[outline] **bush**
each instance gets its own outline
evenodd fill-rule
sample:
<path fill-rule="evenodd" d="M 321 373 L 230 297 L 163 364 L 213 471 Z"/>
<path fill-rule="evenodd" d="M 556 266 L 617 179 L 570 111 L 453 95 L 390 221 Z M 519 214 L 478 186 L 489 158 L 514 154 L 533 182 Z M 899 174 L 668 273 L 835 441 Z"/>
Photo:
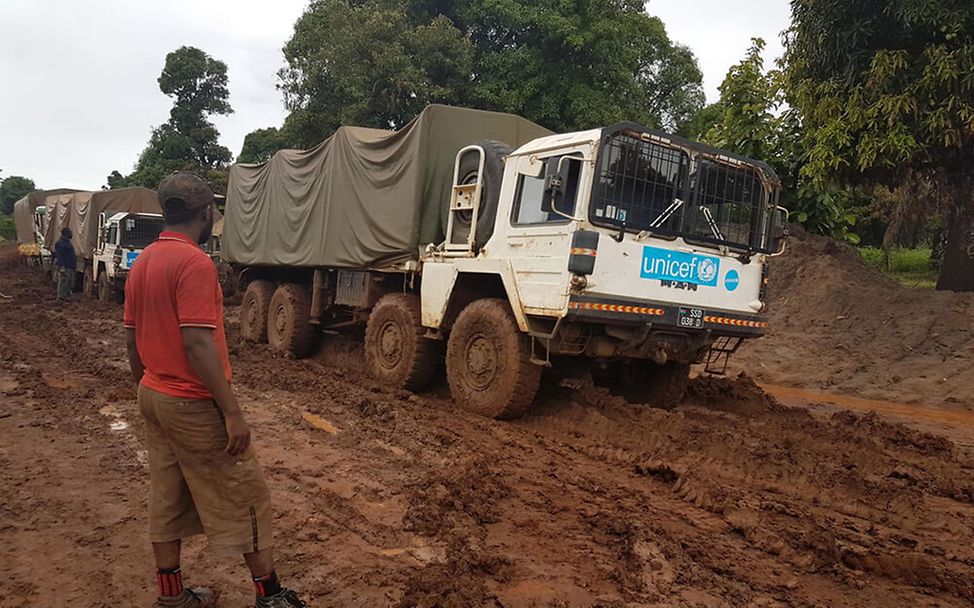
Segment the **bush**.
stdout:
<path fill-rule="evenodd" d="M 13 217 L 11 216 L 0 216 L 0 242 L 5 241 L 16 241 L 16 230 Z"/>

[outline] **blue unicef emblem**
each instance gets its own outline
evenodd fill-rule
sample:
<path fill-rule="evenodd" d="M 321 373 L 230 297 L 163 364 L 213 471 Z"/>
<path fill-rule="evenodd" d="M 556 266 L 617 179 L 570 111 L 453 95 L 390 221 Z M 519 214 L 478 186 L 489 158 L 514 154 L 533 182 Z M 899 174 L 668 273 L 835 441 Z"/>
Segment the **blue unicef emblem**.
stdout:
<path fill-rule="evenodd" d="M 725 277 L 725 286 L 727 290 L 731 292 L 735 291 L 738 287 L 740 283 L 740 277 L 738 271 L 733 269 L 728 271 Z"/>
<path fill-rule="evenodd" d="M 641 278 L 681 282 L 704 286 L 717 287 L 720 269 L 720 259 L 715 257 L 648 246 L 644 246 L 640 274 Z"/>

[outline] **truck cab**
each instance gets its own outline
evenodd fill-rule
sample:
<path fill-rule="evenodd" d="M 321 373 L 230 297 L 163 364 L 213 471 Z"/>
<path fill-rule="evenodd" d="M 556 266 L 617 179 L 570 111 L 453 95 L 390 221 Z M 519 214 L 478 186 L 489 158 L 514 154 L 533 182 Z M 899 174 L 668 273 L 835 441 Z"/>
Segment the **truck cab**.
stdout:
<path fill-rule="evenodd" d="M 43 205 L 39 205 L 34 210 L 32 217 L 32 227 L 36 244 L 32 248 L 36 253 L 41 269 L 45 271 L 50 271 L 53 266 L 53 254 L 44 246 L 48 220 L 47 211 L 47 207 Z"/>
<path fill-rule="evenodd" d="M 425 252 L 422 289 L 423 325 L 449 331 L 458 320 L 456 302 L 484 296 L 463 293 L 480 290 L 488 277 L 496 277 L 493 295 L 508 302 L 518 329 L 529 337 L 530 360 L 535 365 L 549 366 L 558 357 L 583 357 L 595 363 L 593 377 L 605 378 L 621 392 L 642 401 L 678 401 L 684 393 L 691 363 L 706 363 L 710 372 L 723 373 L 728 357 L 747 339 L 760 337 L 766 329 L 766 270 L 769 259 L 782 252 L 786 212 L 777 205 L 780 181 L 766 164 L 629 123 L 610 127 L 537 139 L 505 155 L 500 183 L 491 182 L 489 149 L 483 145 L 470 146 L 458 154 L 445 245 Z M 488 238 L 483 236 L 483 212 L 495 213 Z"/>
<path fill-rule="evenodd" d="M 106 212 L 100 214 L 96 247 L 93 254 L 93 262 L 91 268 L 86 269 L 84 290 L 90 295 L 96 295 L 101 301 L 120 301 L 124 292 L 124 283 L 132 264 L 144 248 L 157 239 L 162 230 L 163 220 L 161 214 L 120 212 L 116 213 Z"/>

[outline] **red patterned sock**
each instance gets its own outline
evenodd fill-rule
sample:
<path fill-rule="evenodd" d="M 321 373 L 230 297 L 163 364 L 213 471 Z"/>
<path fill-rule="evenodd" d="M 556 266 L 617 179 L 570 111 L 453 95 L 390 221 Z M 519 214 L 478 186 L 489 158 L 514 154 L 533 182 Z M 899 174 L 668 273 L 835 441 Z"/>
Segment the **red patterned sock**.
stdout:
<path fill-rule="evenodd" d="M 183 591 L 183 587 L 180 567 L 169 569 L 158 569 L 157 574 L 157 578 L 160 596 L 169 597 L 180 595 Z"/>
<path fill-rule="evenodd" d="M 282 590 L 277 577 L 276 571 L 272 571 L 270 574 L 260 577 L 253 577 L 253 581 L 255 586 L 256 592 L 259 597 L 265 597 L 274 595 L 278 593 Z"/>

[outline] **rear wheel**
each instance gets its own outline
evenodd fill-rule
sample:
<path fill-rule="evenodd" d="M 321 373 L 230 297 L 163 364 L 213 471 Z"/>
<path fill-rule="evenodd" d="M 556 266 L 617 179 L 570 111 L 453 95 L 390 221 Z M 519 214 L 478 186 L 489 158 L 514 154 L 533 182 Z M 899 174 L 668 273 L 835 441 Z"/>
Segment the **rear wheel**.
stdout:
<path fill-rule="evenodd" d="M 374 378 L 386 385 L 415 391 L 426 387 L 433 379 L 442 361 L 442 342 L 424 338 L 425 330 L 421 322 L 420 302 L 418 296 L 411 294 L 397 293 L 383 296 L 371 311 L 365 334 L 365 354 L 367 367 Z"/>
<path fill-rule="evenodd" d="M 288 283 L 278 286 L 271 299 L 267 327 L 267 339 L 271 347 L 280 351 L 289 352 L 296 358 L 308 357 L 312 349 L 314 336 L 314 328 L 310 322 L 310 311 L 311 305 L 309 292 L 302 285 Z"/>
<path fill-rule="evenodd" d="M 541 367 L 530 362 L 531 352 L 530 338 L 521 333 L 510 310 L 508 302 L 501 299 L 482 299 L 474 302 L 462 310 L 450 333 L 447 351 L 447 377 L 453 399 L 463 408 L 487 417 L 511 419 L 521 416 L 531 405 L 540 383 Z"/>
<path fill-rule="evenodd" d="M 83 277 L 83 292 L 85 296 L 92 298 L 96 296 L 97 287 L 94 280 L 92 268 L 89 267 L 85 269 Z"/>
<path fill-rule="evenodd" d="M 240 311 L 240 320 L 241 334 L 244 339 L 259 343 L 267 341 L 268 315 L 270 307 L 270 302 L 274 292 L 274 286 L 271 282 L 262 280 L 251 281 L 246 289 Z"/>
<path fill-rule="evenodd" d="M 603 372 L 592 375 L 598 384 L 608 387 L 611 393 L 622 397 L 631 403 L 645 404 L 664 409 L 672 409 L 680 405 L 686 394 L 689 381 L 690 364 L 671 362 L 662 365 L 646 360 L 633 360 L 616 363 Z"/>

